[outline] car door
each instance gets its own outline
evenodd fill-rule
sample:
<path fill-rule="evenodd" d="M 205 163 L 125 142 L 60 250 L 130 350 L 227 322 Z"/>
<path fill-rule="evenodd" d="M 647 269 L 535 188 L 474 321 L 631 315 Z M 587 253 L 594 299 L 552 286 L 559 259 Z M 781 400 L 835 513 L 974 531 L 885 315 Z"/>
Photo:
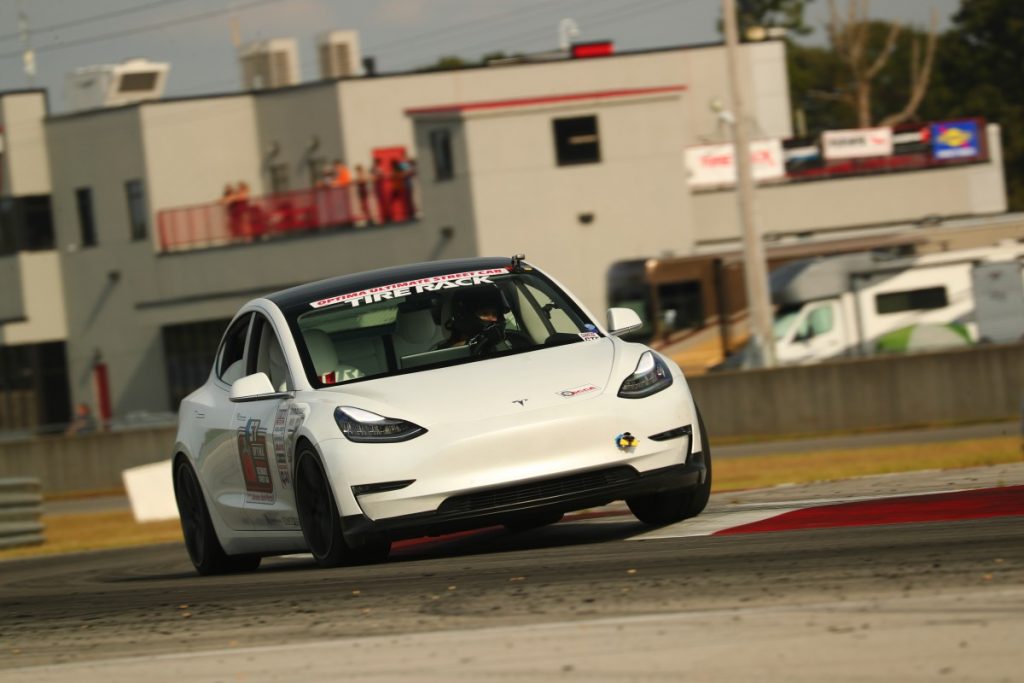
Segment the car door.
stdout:
<path fill-rule="evenodd" d="M 838 308 L 837 302 L 829 300 L 816 303 L 805 306 L 801 319 L 793 331 L 793 346 L 799 349 L 797 361 L 815 361 L 837 356 L 843 353 L 845 349 L 842 317 Z"/>
<path fill-rule="evenodd" d="M 292 398 L 275 397 L 235 404 L 234 426 L 239 457 L 246 486 L 245 517 L 249 528 L 263 530 L 283 530 L 300 528 L 296 512 L 292 474 L 292 440 L 296 424 L 297 409 Z M 266 373 L 277 392 L 291 392 L 295 387 L 284 355 L 278 331 L 266 315 L 257 311 L 254 317 L 246 359 L 247 374 Z"/>
<path fill-rule="evenodd" d="M 228 526 L 235 529 L 246 529 L 244 506 L 246 487 L 239 461 L 235 426 L 236 404 L 229 401 L 230 384 L 245 375 L 245 355 L 253 313 L 246 313 L 239 316 L 230 324 L 218 350 L 212 379 L 196 401 L 190 403 L 187 409 L 193 412 L 189 417 L 201 433 L 200 450 L 197 463 L 201 480 L 215 511 Z"/>

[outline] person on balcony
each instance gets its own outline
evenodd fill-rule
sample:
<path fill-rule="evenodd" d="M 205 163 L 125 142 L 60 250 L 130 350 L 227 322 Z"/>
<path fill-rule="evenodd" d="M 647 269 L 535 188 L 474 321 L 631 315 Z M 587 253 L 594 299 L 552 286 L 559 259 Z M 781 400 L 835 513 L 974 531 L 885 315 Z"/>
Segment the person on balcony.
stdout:
<path fill-rule="evenodd" d="M 368 225 L 373 223 L 369 201 L 369 191 L 370 179 L 363 165 L 357 164 L 355 167 L 355 181 L 356 191 L 359 203 L 359 209 L 361 213 L 361 218 L 357 219 Z"/>
<path fill-rule="evenodd" d="M 389 190 L 392 180 L 388 171 L 384 166 L 380 159 L 375 159 L 371 172 L 374 188 L 374 193 L 378 204 L 379 218 L 379 223 L 389 223 L 392 219 L 390 203 L 390 195 Z"/>

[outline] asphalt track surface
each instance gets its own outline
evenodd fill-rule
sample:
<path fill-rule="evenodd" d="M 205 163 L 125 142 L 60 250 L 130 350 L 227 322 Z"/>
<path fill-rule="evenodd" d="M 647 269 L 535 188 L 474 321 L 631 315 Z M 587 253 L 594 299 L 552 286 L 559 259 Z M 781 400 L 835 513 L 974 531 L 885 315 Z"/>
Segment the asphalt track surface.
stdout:
<path fill-rule="evenodd" d="M 319 570 L 304 556 L 267 560 L 258 572 L 232 577 L 197 577 L 177 545 L 0 563 L 0 681 L 523 680 L 726 680 L 845 681 L 1024 680 L 1024 464 L 952 472 L 928 472 L 718 495 L 701 518 L 659 529 L 645 528 L 615 506 L 538 530 L 513 534 L 499 529 L 402 545 L 386 565 Z"/>

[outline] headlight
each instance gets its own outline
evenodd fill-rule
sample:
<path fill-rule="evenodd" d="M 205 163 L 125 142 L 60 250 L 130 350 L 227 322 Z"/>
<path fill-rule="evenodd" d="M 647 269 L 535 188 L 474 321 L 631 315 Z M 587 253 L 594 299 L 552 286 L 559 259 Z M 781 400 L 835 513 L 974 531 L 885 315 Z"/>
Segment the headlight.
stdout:
<path fill-rule="evenodd" d="M 672 385 L 673 380 L 670 370 L 663 360 L 650 351 L 643 353 L 634 371 L 622 384 L 618 393 L 618 397 L 629 398 L 640 398 L 650 396 Z"/>
<path fill-rule="evenodd" d="M 368 411 L 352 407 L 346 406 L 336 408 L 334 415 L 337 423 L 343 435 L 350 441 L 362 443 L 384 443 L 405 441 L 416 437 L 428 431 L 417 425 L 407 421 L 384 417 Z"/>

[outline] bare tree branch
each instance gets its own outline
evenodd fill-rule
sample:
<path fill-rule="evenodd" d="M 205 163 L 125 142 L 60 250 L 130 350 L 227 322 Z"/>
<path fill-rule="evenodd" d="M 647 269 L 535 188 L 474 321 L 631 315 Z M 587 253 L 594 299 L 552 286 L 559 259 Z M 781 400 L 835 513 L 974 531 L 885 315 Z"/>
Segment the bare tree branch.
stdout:
<path fill-rule="evenodd" d="M 915 115 L 927 91 L 933 67 L 937 44 L 938 33 L 937 29 L 938 21 L 937 12 L 933 9 L 931 16 L 931 22 L 923 64 L 918 64 L 919 54 L 919 48 L 914 51 L 911 62 L 911 93 L 907 103 L 901 111 L 886 117 L 882 120 L 881 125 L 892 126 L 908 120 Z"/>

